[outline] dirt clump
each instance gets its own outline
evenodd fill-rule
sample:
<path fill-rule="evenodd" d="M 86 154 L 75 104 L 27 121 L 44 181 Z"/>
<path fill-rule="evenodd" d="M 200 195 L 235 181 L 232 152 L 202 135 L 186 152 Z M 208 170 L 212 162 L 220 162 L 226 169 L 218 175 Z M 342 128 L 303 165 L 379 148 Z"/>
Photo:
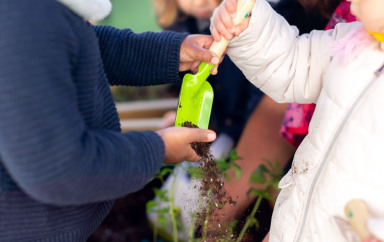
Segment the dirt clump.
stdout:
<path fill-rule="evenodd" d="M 199 196 L 205 199 L 205 206 L 196 214 L 197 218 L 196 231 L 195 235 L 197 238 L 201 237 L 206 229 L 208 238 L 215 240 L 224 239 L 228 237 L 230 224 L 220 224 L 219 221 L 223 221 L 222 217 L 226 215 L 220 212 L 220 211 L 223 206 L 228 203 L 232 206 L 236 204 L 232 197 L 227 195 L 227 192 L 224 187 L 224 179 L 220 170 L 211 152 L 209 143 L 197 142 L 190 145 L 201 158 L 199 162 L 199 167 L 201 170 L 201 177 L 199 180 L 201 184 L 199 191 Z M 198 127 L 190 122 L 186 122 L 182 124 L 185 127 L 196 128 Z"/>

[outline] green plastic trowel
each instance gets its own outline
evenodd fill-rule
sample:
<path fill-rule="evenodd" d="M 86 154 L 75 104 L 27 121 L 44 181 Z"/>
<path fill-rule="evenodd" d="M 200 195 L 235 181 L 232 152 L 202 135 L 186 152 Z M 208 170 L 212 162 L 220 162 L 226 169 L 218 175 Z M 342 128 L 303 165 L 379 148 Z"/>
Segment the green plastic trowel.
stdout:
<path fill-rule="evenodd" d="M 211 85 L 206 80 L 209 76 L 214 66 L 203 62 L 200 65 L 197 73 L 193 75 L 188 73 L 184 76 L 180 93 L 175 123 L 175 126 L 183 126 L 184 122 L 189 122 L 203 129 L 207 129 L 209 124 L 210 117 L 214 94 Z M 238 0 L 237 5 L 237 11 L 236 15 L 233 19 L 235 25 L 239 24 L 242 21 L 249 16 L 251 12 L 256 0 Z M 212 43 L 212 44 L 209 50 L 220 58 L 226 49 L 230 41 L 222 37 L 220 41 Z"/>

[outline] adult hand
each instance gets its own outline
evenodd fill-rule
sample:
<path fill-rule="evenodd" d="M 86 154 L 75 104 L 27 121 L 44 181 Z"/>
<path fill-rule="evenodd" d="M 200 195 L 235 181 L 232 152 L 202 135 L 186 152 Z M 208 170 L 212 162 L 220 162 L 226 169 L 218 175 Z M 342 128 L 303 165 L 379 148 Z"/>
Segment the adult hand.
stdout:
<path fill-rule="evenodd" d="M 196 128 L 178 127 L 171 127 L 157 131 L 163 140 L 165 145 L 165 154 L 164 163 L 171 164 L 178 163 L 186 160 L 189 161 L 198 161 L 200 158 L 192 148 L 190 143 L 197 142 L 211 142 L 216 139 L 216 135 L 214 131 Z"/>
<path fill-rule="evenodd" d="M 213 42 L 212 36 L 206 35 L 188 35 L 184 40 L 181 45 L 180 54 L 180 65 L 179 70 L 180 72 L 184 71 L 191 70 L 195 73 L 198 71 L 198 67 L 202 61 L 211 64 L 215 65 L 215 67 L 210 74 L 216 75 L 217 71 L 218 64 L 222 61 L 223 57 L 222 55 L 221 59 L 208 50 Z"/>
<path fill-rule="evenodd" d="M 236 15 L 237 0 L 226 0 L 221 3 L 219 7 L 216 8 L 211 18 L 211 25 L 210 27 L 211 33 L 215 41 L 220 41 L 222 36 L 227 39 L 230 40 L 235 36 L 239 35 L 242 32 L 248 27 L 250 18 L 245 19 L 239 24 L 235 26 L 233 19 Z"/>

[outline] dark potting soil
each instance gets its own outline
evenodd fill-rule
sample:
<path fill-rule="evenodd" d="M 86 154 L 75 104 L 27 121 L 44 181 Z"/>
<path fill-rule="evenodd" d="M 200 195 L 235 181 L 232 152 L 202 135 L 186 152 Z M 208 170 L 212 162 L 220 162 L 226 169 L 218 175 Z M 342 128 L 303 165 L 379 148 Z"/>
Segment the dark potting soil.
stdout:
<path fill-rule="evenodd" d="M 146 242 L 153 241 L 153 233 L 148 223 L 146 212 L 146 202 L 153 199 L 155 195 L 154 196 L 153 188 L 160 188 L 161 184 L 160 180 L 152 180 L 142 189 L 138 191 L 116 200 L 109 214 L 95 232 L 88 238 L 87 242 Z M 158 241 L 164 241 L 159 239 Z"/>
<path fill-rule="evenodd" d="M 202 176 L 200 180 L 201 184 L 200 191 L 200 196 L 207 198 L 206 206 L 197 215 L 197 220 L 195 238 L 201 238 L 204 232 L 204 224 L 207 217 L 209 217 L 207 228 L 207 234 L 211 239 L 224 241 L 228 240 L 231 224 L 220 224 L 216 221 L 223 221 L 222 216 L 227 216 L 221 212 L 221 207 L 228 202 L 232 206 L 236 206 L 236 202 L 232 197 L 227 195 L 227 191 L 223 187 L 224 183 L 224 179 L 210 150 L 210 143 L 192 143 L 191 145 L 197 154 L 202 158 L 199 163 L 202 171 Z M 259 223 L 257 229 L 254 227 L 248 229 L 248 233 L 243 237 L 242 241 L 262 241 L 266 234 L 268 233 L 271 220 L 272 209 L 267 201 L 263 200 L 255 216 Z M 244 225 L 248 215 L 250 214 L 255 203 L 255 200 L 240 218 L 237 224 L 233 229 L 232 238 L 236 238 Z M 196 128 L 197 126 L 189 122 L 186 122 L 182 125 L 185 127 Z"/>
<path fill-rule="evenodd" d="M 87 242 L 153 242 L 153 235 L 152 230 L 148 224 L 146 214 L 146 210 L 145 206 L 146 202 L 154 198 L 153 188 L 155 187 L 160 188 L 162 182 L 154 180 L 141 190 L 116 200 L 112 210 L 95 232 L 90 236 Z M 269 229 L 272 211 L 268 203 L 264 200 L 263 200 L 257 213 L 256 216 L 260 224 L 259 229 L 252 228 L 250 231 L 252 231 L 251 238 L 244 238 L 242 242 L 261 242 Z M 252 203 L 240 221 L 244 221 L 251 211 L 254 203 Z M 158 237 L 157 242 L 166 242 Z M 236 226 L 242 228 L 242 223 Z"/>
<path fill-rule="evenodd" d="M 162 184 L 160 181 L 155 179 L 149 183 L 141 190 L 116 200 L 115 204 L 109 214 L 98 228 L 89 238 L 86 242 L 148 242 L 153 241 L 153 234 L 147 219 L 145 206 L 146 202 L 154 198 L 153 188 L 160 188 Z M 217 206 L 214 204 L 220 204 L 227 203 L 235 204 L 235 201 L 223 190 L 223 180 L 219 170 L 210 152 L 210 145 L 207 143 L 193 143 L 192 146 L 196 153 L 203 158 L 200 163 L 203 173 L 203 177 L 200 190 L 200 196 L 208 197 L 208 191 L 211 190 L 211 199 L 207 199 L 211 202 L 211 206 Z M 243 238 L 242 242 L 255 242 L 262 241 L 269 229 L 272 211 L 267 201 L 263 200 L 257 213 L 256 217 L 259 222 L 259 229 L 251 228 L 248 237 Z M 203 209 L 198 215 L 198 220 L 196 238 L 201 237 L 203 230 L 203 223 L 207 215 L 211 217 L 210 222 L 217 220 L 221 216 L 225 216 L 217 209 L 209 209 L 209 211 Z M 224 234 L 227 228 L 224 225 L 220 227 L 208 227 L 208 231 L 212 237 L 220 238 Z M 255 202 L 254 201 L 243 215 L 235 229 L 236 235 L 242 227 L 246 218 L 250 213 Z M 197 127 L 188 122 L 185 126 Z M 159 238 L 158 242 L 166 241 Z"/>
<path fill-rule="evenodd" d="M 206 229 L 208 237 L 218 240 L 227 238 L 230 224 L 219 224 L 215 221 L 222 221 L 219 216 L 226 216 L 220 212 L 222 206 L 229 202 L 232 207 L 237 203 L 234 200 L 231 196 L 227 196 L 227 192 L 224 188 L 224 181 L 220 169 L 217 167 L 216 162 L 210 150 L 210 143 L 197 142 L 190 145 L 201 158 L 199 165 L 202 172 L 202 176 L 200 179 L 201 186 L 200 187 L 200 196 L 206 199 L 205 207 L 201 211 L 197 213 L 197 222 L 196 226 L 197 230 L 196 237 L 201 237 Z M 185 127 L 196 128 L 198 127 L 190 122 L 186 122 L 182 124 Z M 207 218 L 209 218 L 207 222 Z"/>

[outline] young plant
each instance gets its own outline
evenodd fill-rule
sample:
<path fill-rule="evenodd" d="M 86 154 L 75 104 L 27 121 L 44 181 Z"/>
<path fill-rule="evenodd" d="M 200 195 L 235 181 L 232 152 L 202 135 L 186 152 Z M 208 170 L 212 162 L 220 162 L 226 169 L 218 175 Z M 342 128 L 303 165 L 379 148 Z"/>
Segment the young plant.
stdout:
<path fill-rule="evenodd" d="M 227 180 L 229 180 L 228 170 L 232 169 L 236 172 L 235 180 L 239 179 L 242 173 L 241 168 L 235 162 L 241 158 L 237 156 L 237 152 L 234 148 L 227 157 L 229 158 L 224 157 L 220 160 L 207 160 L 202 162 L 209 162 L 198 167 L 190 167 L 188 171 L 193 179 L 201 180 L 205 185 L 206 191 L 202 191 L 200 198 L 200 205 L 204 202 L 204 206 L 199 206 L 197 213 L 193 216 L 194 222 L 190 228 L 189 241 L 193 241 L 195 237 L 191 237 L 194 233 L 197 215 L 200 214 L 201 232 L 201 241 L 205 241 L 208 233 L 208 229 L 216 226 L 208 223 L 215 220 L 213 213 L 215 209 L 220 209 L 224 204 L 228 202 L 232 203 L 233 201 L 227 197 L 221 197 L 223 199 L 215 200 L 214 196 L 217 195 L 222 196 L 226 193 L 220 190 L 223 185 L 221 180 L 223 176 Z M 216 239 L 219 241 L 227 241 L 233 233 L 233 229 L 237 222 L 235 221 L 229 225 L 222 226 L 219 223 L 215 229 Z M 217 179 L 221 185 L 213 180 Z M 210 176 L 213 173 L 219 173 L 216 175 Z M 209 186 L 207 186 L 207 182 L 210 178 L 211 182 L 208 181 Z M 214 162 L 214 165 L 208 163 L 210 162 Z"/>
<path fill-rule="evenodd" d="M 278 162 L 273 163 L 264 159 L 266 165 L 261 165 L 251 174 L 250 183 L 257 184 L 263 184 L 263 189 L 249 189 L 248 194 L 258 195 L 257 200 L 250 214 L 247 218 L 244 225 L 241 229 L 239 236 L 233 239 L 233 231 L 238 222 L 233 220 L 230 226 L 223 228 L 227 231 L 218 241 L 224 241 L 228 242 L 233 241 L 240 242 L 248 229 L 253 226 L 259 229 L 259 223 L 255 216 L 263 198 L 273 202 L 277 199 L 270 193 L 271 189 L 278 190 L 278 183 L 283 174 L 283 172 Z M 174 242 L 178 241 L 178 229 L 181 229 L 181 221 L 178 215 L 181 209 L 174 206 L 174 187 L 176 179 L 174 179 L 170 191 L 158 189 L 153 189 L 158 200 L 152 200 L 147 203 L 147 213 L 157 213 L 157 217 L 159 225 L 166 230 L 167 224 L 171 223 L 173 237 L 172 239 Z M 191 213 L 192 223 L 188 233 L 188 242 L 203 241 L 207 240 L 208 226 L 209 221 L 212 221 L 209 216 L 214 204 L 211 198 L 212 191 L 210 188 L 205 194 L 205 196 L 201 195 L 196 213 Z M 220 171 L 221 175 L 226 180 L 230 180 L 228 171 L 232 169 L 235 171 L 235 181 L 241 177 L 242 173 L 241 167 L 235 163 L 242 158 L 238 156 L 234 148 L 230 153 L 228 158 L 223 157 L 221 160 L 216 160 L 215 162 Z M 189 166 L 187 170 L 192 178 L 200 180 L 204 179 L 204 170 L 200 167 Z M 198 214 L 204 214 L 202 228 L 202 237 L 198 239 L 194 237 Z M 155 176 L 164 183 L 164 177 L 169 174 L 174 176 L 173 169 L 169 168 L 164 168 Z M 157 235 L 157 229 L 154 225 L 154 241 L 156 241 Z M 167 206 L 158 207 L 159 203 L 167 204 Z M 216 203 L 216 208 L 224 205 Z"/>
<path fill-rule="evenodd" d="M 255 216 L 255 215 L 258 210 L 261 203 L 262 199 L 266 199 L 270 201 L 275 202 L 276 198 L 271 193 L 271 189 L 278 191 L 278 183 L 282 176 L 283 172 L 278 161 L 273 164 L 269 160 L 264 160 L 268 166 L 261 164 L 252 174 L 250 180 L 251 183 L 256 184 L 263 184 L 265 188 L 261 189 L 257 189 L 251 188 L 248 193 L 249 194 L 258 195 L 257 200 L 250 214 L 247 218 L 245 224 L 242 229 L 236 241 L 236 242 L 240 242 L 249 227 L 255 226 L 258 230 L 259 226 L 259 223 Z"/>
<path fill-rule="evenodd" d="M 165 190 L 154 188 L 153 190 L 157 199 L 151 200 L 146 203 L 146 210 L 147 214 L 151 213 L 155 213 L 157 216 L 157 222 L 164 231 L 166 231 L 167 224 L 170 223 L 172 228 L 172 238 L 174 242 L 178 242 L 178 226 L 182 223 L 178 220 L 178 216 L 180 212 L 180 208 L 174 205 L 174 191 L 175 183 L 176 179 L 174 179 L 170 190 Z M 174 169 L 168 167 L 164 167 L 155 175 L 154 179 L 159 179 L 164 185 L 165 177 L 169 174 L 171 177 L 174 173 Z M 153 241 L 157 241 L 158 228 L 154 224 L 153 233 Z M 167 220 L 169 215 L 170 220 L 171 221 Z M 162 206 L 160 207 L 160 203 Z"/>

